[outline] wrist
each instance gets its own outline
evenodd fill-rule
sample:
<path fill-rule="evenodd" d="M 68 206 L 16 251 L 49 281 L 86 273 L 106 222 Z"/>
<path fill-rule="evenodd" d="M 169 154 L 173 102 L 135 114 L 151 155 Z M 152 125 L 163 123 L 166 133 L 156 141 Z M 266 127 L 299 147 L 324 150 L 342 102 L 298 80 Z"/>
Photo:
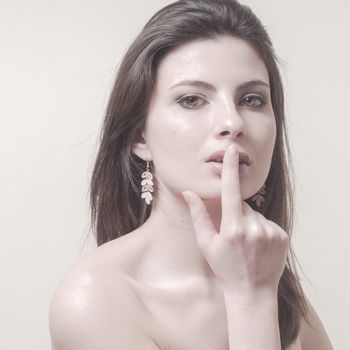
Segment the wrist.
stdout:
<path fill-rule="evenodd" d="M 232 305 L 233 304 L 244 306 L 255 306 L 261 304 L 268 305 L 277 303 L 278 299 L 278 288 L 268 287 L 261 288 L 243 289 L 232 288 L 224 287 L 223 290 L 224 297 L 226 302 L 228 302 Z"/>

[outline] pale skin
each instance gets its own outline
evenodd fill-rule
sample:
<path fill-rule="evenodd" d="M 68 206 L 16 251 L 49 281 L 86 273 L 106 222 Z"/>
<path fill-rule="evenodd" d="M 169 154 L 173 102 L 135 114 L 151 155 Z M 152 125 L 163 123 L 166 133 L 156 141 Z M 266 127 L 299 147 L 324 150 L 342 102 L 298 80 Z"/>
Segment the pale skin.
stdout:
<path fill-rule="evenodd" d="M 198 243 L 204 255 L 215 274 L 222 283 L 228 315 L 229 341 L 230 349 L 272 349 L 280 349 L 277 298 L 278 283 L 284 268 L 288 250 L 289 237 L 286 232 L 273 222 L 265 218 L 242 200 L 239 179 L 239 161 L 238 150 L 232 145 L 226 152 L 223 162 L 222 183 L 222 219 L 219 233 L 217 232 L 204 205 L 199 196 L 189 191 L 184 193 L 188 201 Z"/>
<path fill-rule="evenodd" d="M 221 38 L 217 40 L 204 40 L 183 45 L 168 55 L 159 68 L 157 82 L 152 98 L 142 141 L 134 145 L 133 150 L 140 158 L 154 162 L 159 183 L 158 195 L 154 202 L 151 216 L 144 225 L 127 235 L 102 245 L 80 261 L 63 280 L 56 292 L 50 307 L 50 327 L 53 350 L 129 349 L 134 350 L 168 349 L 175 350 L 280 349 L 277 313 L 277 286 L 285 264 L 289 241 L 287 232 L 251 208 L 244 200 L 255 194 L 264 182 L 268 173 L 275 139 L 275 127 L 273 111 L 269 99 L 268 75 L 264 64 L 249 45 L 235 38 Z M 310 307 L 310 317 L 313 329 L 303 322 L 297 341 L 287 350 L 331 350 L 332 346 L 314 309 Z M 221 177 L 215 174 L 204 160 L 213 150 L 226 149 Z M 239 173 L 237 148 L 250 154 L 252 165 L 243 175 Z M 184 85 L 172 88 L 177 84 L 188 80 L 209 82 L 213 88 Z M 258 96 L 264 96 L 268 102 L 263 108 L 252 109 L 251 102 L 259 104 Z M 179 96 L 198 95 L 180 105 L 175 102 Z M 267 84 L 242 89 L 244 83 L 259 81 Z M 233 153 L 229 154 L 229 145 L 233 145 Z M 188 203 L 181 194 L 188 194 Z"/>

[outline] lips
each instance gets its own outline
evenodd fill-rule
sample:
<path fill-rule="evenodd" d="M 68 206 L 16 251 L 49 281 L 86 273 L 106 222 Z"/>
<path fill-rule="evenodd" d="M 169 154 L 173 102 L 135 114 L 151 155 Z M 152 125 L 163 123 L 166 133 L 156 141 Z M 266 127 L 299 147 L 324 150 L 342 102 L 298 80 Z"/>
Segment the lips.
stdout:
<path fill-rule="evenodd" d="M 219 150 L 210 155 L 206 161 L 207 162 L 215 162 L 222 163 L 224 158 L 225 150 Z M 242 164 L 246 164 L 248 167 L 250 164 L 250 160 L 249 156 L 245 153 L 240 151 L 239 154 L 239 163 Z"/>

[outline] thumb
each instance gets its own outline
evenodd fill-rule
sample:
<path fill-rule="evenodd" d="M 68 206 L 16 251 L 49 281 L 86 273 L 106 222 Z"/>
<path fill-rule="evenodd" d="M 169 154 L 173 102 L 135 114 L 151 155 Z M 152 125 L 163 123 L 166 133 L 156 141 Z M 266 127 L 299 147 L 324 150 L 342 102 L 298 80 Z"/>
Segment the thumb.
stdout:
<path fill-rule="evenodd" d="M 217 233 L 205 205 L 199 196 L 193 192 L 189 191 L 183 191 L 182 194 L 184 198 L 190 209 L 190 212 L 194 228 L 199 246 L 204 248 L 208 246 L 213 238 L 217 235 Z"/>

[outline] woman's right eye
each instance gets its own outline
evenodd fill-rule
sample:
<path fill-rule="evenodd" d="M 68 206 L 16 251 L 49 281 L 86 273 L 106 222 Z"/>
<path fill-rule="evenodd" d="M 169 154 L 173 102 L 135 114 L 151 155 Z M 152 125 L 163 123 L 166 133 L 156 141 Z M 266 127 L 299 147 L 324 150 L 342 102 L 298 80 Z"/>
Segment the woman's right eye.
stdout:
<path fill-rule="evenodd" d="M 203 105 L 207 103 L 202 97 L 198 95 L 191 94 L 189 95 L 183 96 L 176 100 L 176 103 L 180 104 L 183 107 L 189 109 L 193 109 L 202 107 Z"/>

